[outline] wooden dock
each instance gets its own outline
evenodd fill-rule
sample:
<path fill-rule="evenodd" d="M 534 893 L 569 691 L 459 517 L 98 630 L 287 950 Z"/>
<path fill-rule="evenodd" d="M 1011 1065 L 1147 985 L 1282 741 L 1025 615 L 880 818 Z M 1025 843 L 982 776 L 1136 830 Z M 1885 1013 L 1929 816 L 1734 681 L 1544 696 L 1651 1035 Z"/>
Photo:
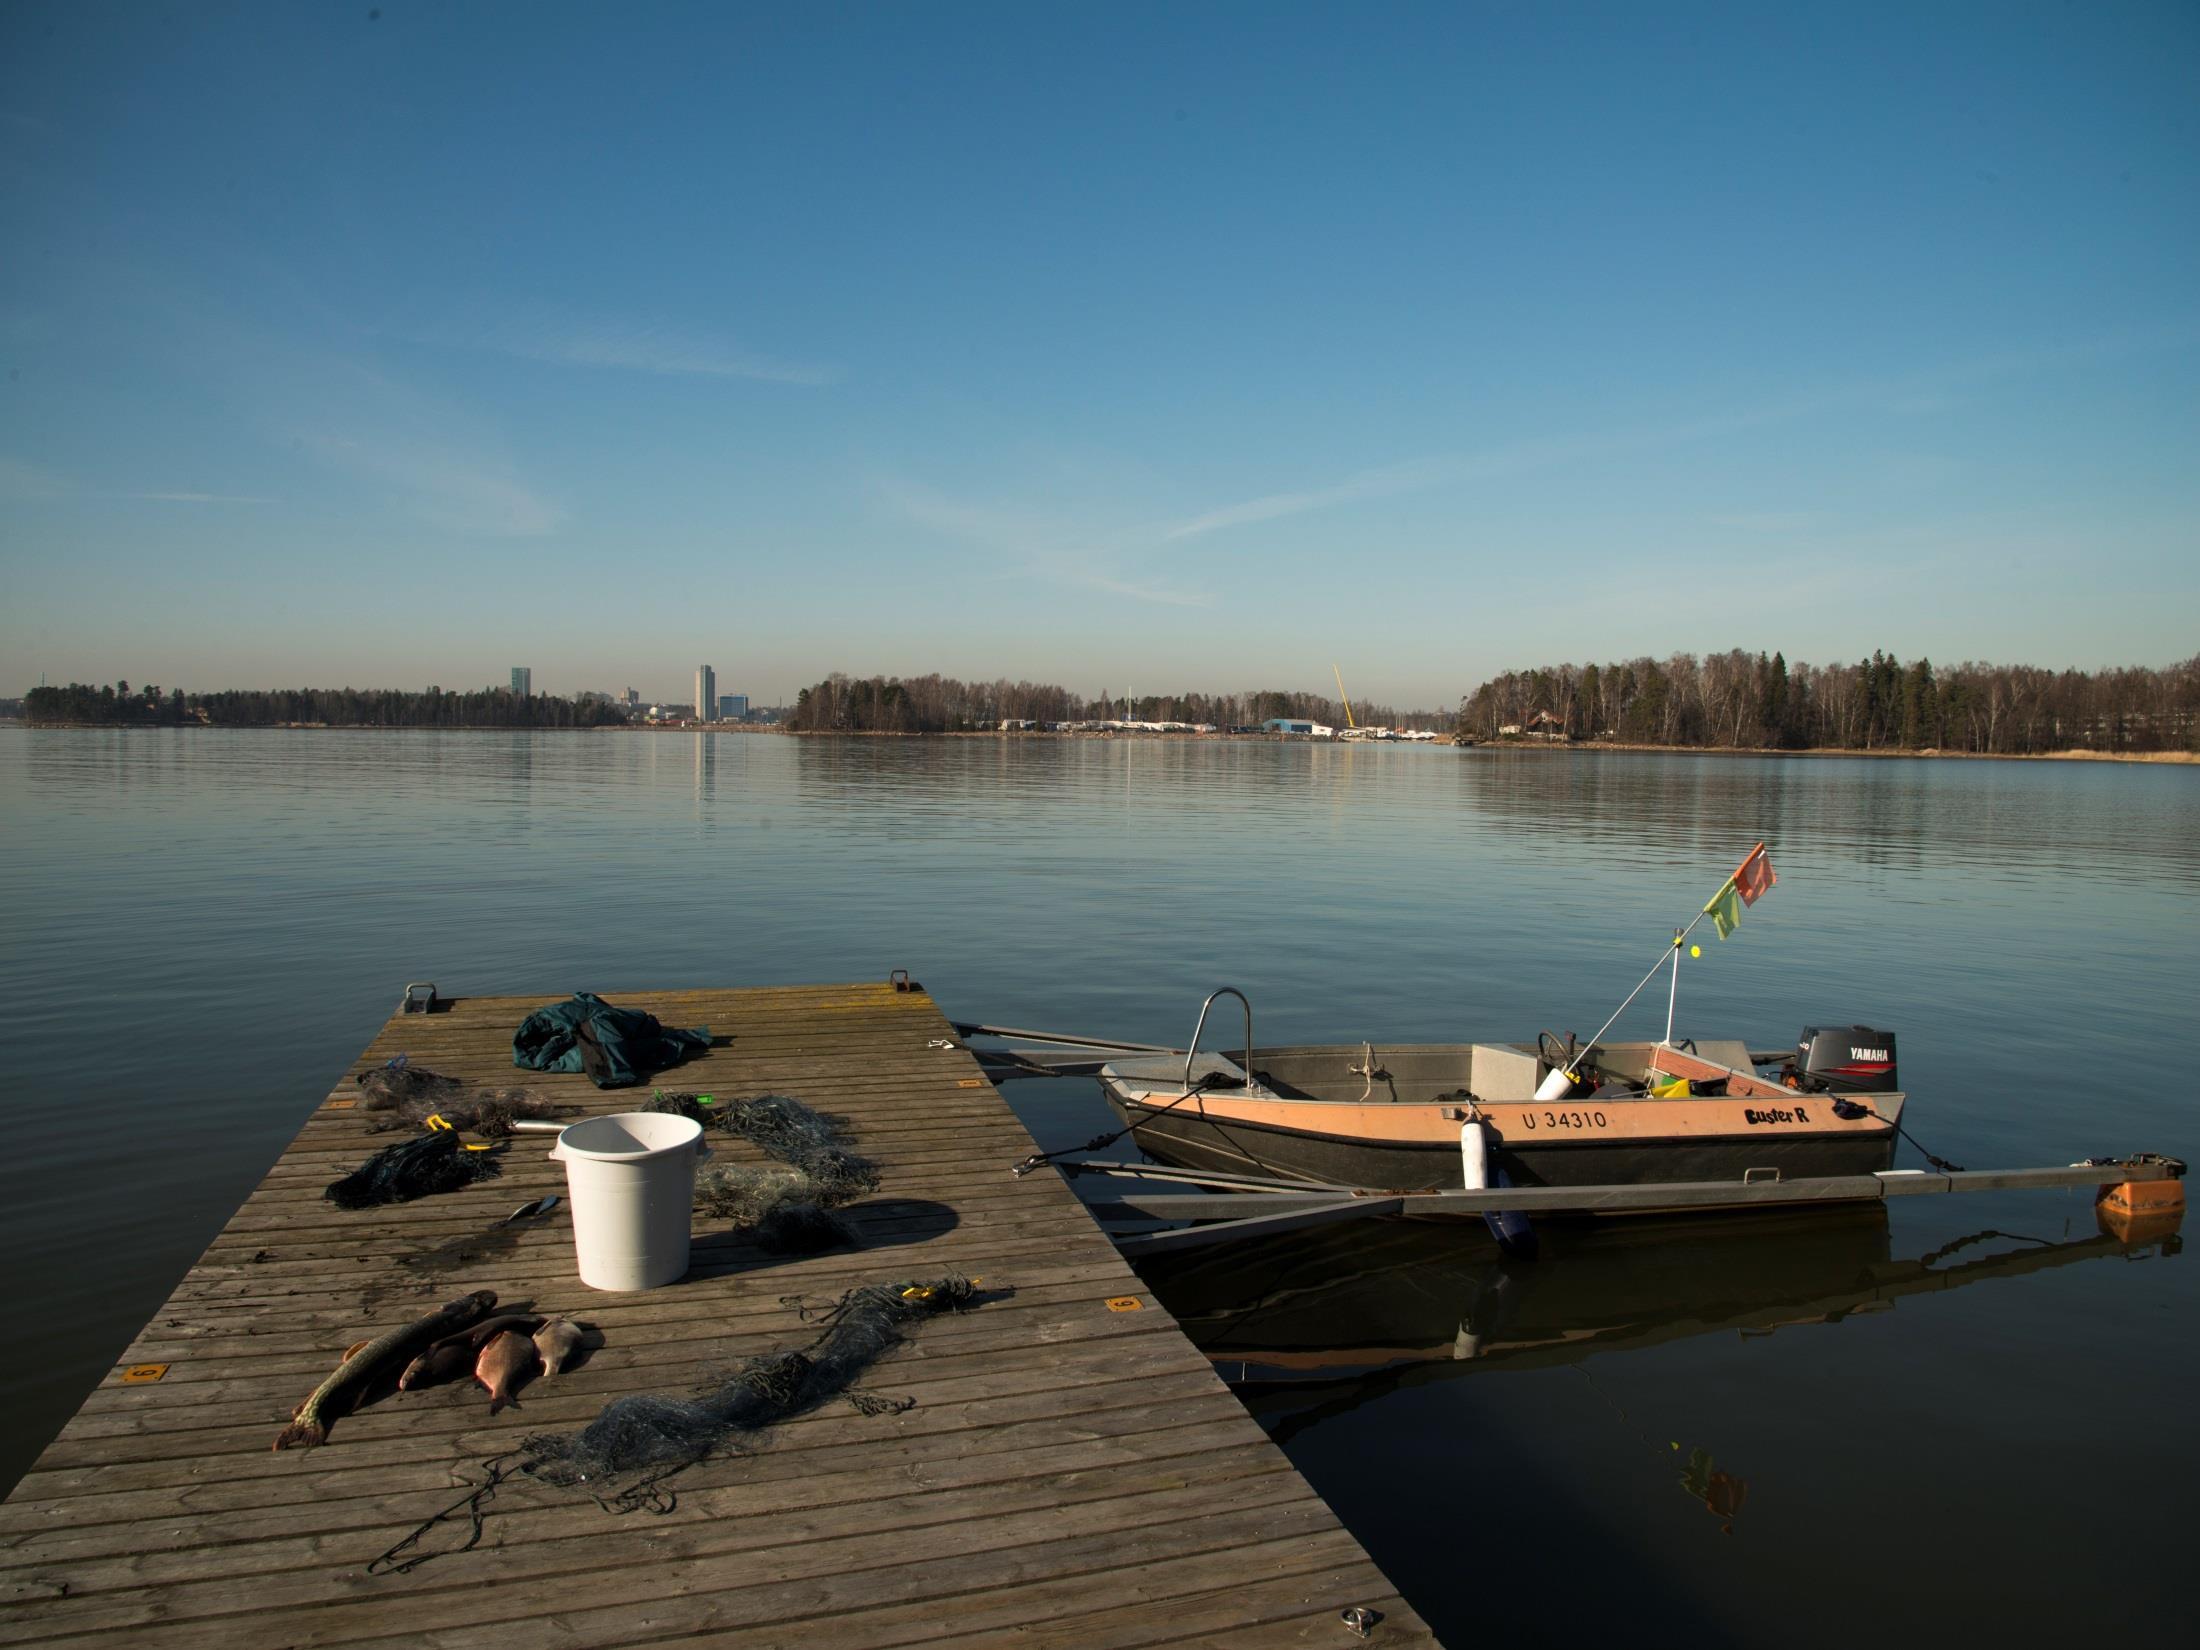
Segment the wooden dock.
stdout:
<path fill-rule="evenodd" d="M 929 996 L 884 985 L 606 994 L 676 1026 L 709 1025 L 720 1046 L 659 1082 L 728 1098 L 780 1091 L 843 1119 L 853 1147 L 882 1166 L 881 1191 L 848 1210 L 861 1247 L 788 1260 L 700 1222 L 689 1278 L 641 1296 L 600 1295 L 578 1283 L 566 1211 L 526 1231 L 485 1235 L 521 1202 L 565 1187 L 541 1135 L 511 1141 L 499 1179 L 406 1205 L 346 1214 L 321 1189 L 396 1135 L 369 1135 L 350 1077 L 391 1056 L 489 1085 L 525 1080 L 592 1115 L 630 1109 L 638 1094 L 512 1070 L 510 1035 L 541 998 L 473 998 L 388 1023 L 0 1511 L 0 1643 L 196 1646 L 227 1650 L 371 1643 L 455 1650 L 640 1645 L 1350 1646 L 1342 1609 L 1379 1611 L 1372 1644 L 1433 1644 L 1428 1629 L 1214 1374 L 1056 1175 L 1010 1176 L 1033 1142 L 951 1033 Z M 679 1477 L 672 1511 L 614 1513 L 581 1493 L 508 1479 L 470 1551 L 463 1516 L 421 1537 L 439 1556 L 406 1574 L 370 1574 L 366 1566 L 532 1433 L 575 1431 L 619 1394 L 687 1395 L 746 1356 L 809 1344 L 817 1329 L 798 1314 L 854 1286 L 954 1272 L 1013 1294 L 924 1324 L 867 1379 L 873 1391 L 917 1401 L 900 1415 L 825 1406 Z M 579 1368 L 523 1390 L 518 1408 L 493 1418 L 472 1384 L 391 1395 L 338 1422 L 323 1448 L 273 1453 L 272 1438 L 349 1345 L 476 1287 L 597 1325 L 606 1343 Z"/>

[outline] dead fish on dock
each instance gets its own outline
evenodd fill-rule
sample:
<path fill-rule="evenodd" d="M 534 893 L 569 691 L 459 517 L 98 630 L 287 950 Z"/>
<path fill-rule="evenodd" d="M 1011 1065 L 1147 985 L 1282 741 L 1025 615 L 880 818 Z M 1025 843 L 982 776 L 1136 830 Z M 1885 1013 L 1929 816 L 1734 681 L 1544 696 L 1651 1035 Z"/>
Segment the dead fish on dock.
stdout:
<path fill-rule="evenodd" d="M 513 1400 L 513 1393 L 517 1386 L 534 1368 L 537 1362 L 537 1352 L 532 1340 L 517 1331 L 507 1330 L 490 1339 L 481 1349 L 475 1368 L 475 1380 L 488 1391 L 491 1399 L 489 1413 L 493 1416 Z"/>
<path fill-rule="evenodd" d="M 387 1369 L 422 1346 L 481 1319 L 496 1306 L 496 1295 L 483 1289 L 455 1299 L 429 1315 L 384 1333 L 347 1358 L 295 1411 L 291 1423 L 275 1438 L 274 1450 L 325 1443 L 329 1425 Z"/>
<path fill-rule="evenodd" d="M 484 1320 L 436 1342 L 409 1363 L 398 1382 L 400 1390 L 415 1390 L 461 1377 L 475 1367 L 480 1349 L 490 1340 L 508 1331 L 529 1335 L 545 1322 L 538 1314 L 504 1314 Z"/>
<path fill-rule="evenodd" d="M 544 1379 L 550 1378 L 562 1372 L 586 1342 L 587 1332 L 570 1319 L 554 1318 L 545 1323 L 534 1333 L 533 1342 L 543 1366 Z"/>
<path fill-rule="evenodd" d="M 477 1350 L 499 1335 L 508 1332 L 516 1333 L 524 1337 L 531 1337 L 545 1322 L 543 1315 L 530 1313 L 514 1313 L 499 1315 L 472 1326 L 461 1334 L 448 1338 L 464 1341 Z"/>
<path fill-rule="evenodd" d="M 469 1341 L 461 1337 L 440 1342 L 418 1355 L 406 1366 L 397 1383 L 400 1390 L 410 1391 L 456 1379 L 469 1370 L 476 1356 L 475 1350 Z"/>

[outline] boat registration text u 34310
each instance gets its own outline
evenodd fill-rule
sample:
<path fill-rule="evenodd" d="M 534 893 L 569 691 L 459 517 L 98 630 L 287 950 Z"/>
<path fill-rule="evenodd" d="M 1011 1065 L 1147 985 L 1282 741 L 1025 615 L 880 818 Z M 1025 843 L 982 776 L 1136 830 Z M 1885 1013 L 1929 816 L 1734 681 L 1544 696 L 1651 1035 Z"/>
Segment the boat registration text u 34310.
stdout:
<path fill-rule="evenodd" d="M 1600 1110 L 1570 1110 L 1542 1110 L 1539 1123 L 1537 1112 L 1525 1109 L 1521 1114 L 1525 1126 L 1532 1131 L 1539 1128 L 1560 1129 L 1603 1127 L 1607 1125 L 1606 1114 Z"/>

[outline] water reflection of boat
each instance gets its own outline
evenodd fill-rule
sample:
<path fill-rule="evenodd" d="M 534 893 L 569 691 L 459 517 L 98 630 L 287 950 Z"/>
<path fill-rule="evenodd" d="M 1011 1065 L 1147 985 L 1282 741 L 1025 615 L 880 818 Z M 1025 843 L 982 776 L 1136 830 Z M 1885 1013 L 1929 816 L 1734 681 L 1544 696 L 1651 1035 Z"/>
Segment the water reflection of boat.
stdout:
<path fill-rule="evenodd" d="M 1987 1229 L 1910 1259 L 1893 1257 L 1886 1210 L 1867 1206 L 1772 1213 L 1744 1222 L 1721 1216 L 1620 1223 L 1554 1223 L 1545 1230 L 1540 1262 L 1516 1266 L 1487 1243 L 1461 1244 L 1456 1230 L 1410 1222 L 1307 1230 L 1237 1244 L 1152 1256 L 1141 1263 L 1141 1274 L 1226 1379 L 1242 1384 L 1338 1382 L 1412 1365 L 1566 1365 L 1595 1352 L 1654 1345 L 1715 1331 L 1760 1333 L 1891 1309 L 1899 1299 L 2109 1256 L 2177 1252 L 2175 1231 L 2050 1242 Z"/>

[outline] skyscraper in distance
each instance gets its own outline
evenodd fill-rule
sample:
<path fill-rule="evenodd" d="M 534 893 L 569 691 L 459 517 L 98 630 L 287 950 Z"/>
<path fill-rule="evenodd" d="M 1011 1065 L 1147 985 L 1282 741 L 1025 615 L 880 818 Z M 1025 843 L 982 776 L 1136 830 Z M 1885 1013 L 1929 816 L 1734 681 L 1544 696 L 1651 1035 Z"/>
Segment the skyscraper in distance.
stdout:
<path fill-rule="evenodd" d="M 711 720 L 716 711 L 716 696 L 715 673 L 713 667 L 706 664 L 698 666 L 696 674 L 695 713 L 698 720 Z"/>
<path fill-rule="evenodd" d="M 531 696 L 531 667 L 519 666 L 510 668 L 511 691 L 515 697 L 524 698 Z"/>

